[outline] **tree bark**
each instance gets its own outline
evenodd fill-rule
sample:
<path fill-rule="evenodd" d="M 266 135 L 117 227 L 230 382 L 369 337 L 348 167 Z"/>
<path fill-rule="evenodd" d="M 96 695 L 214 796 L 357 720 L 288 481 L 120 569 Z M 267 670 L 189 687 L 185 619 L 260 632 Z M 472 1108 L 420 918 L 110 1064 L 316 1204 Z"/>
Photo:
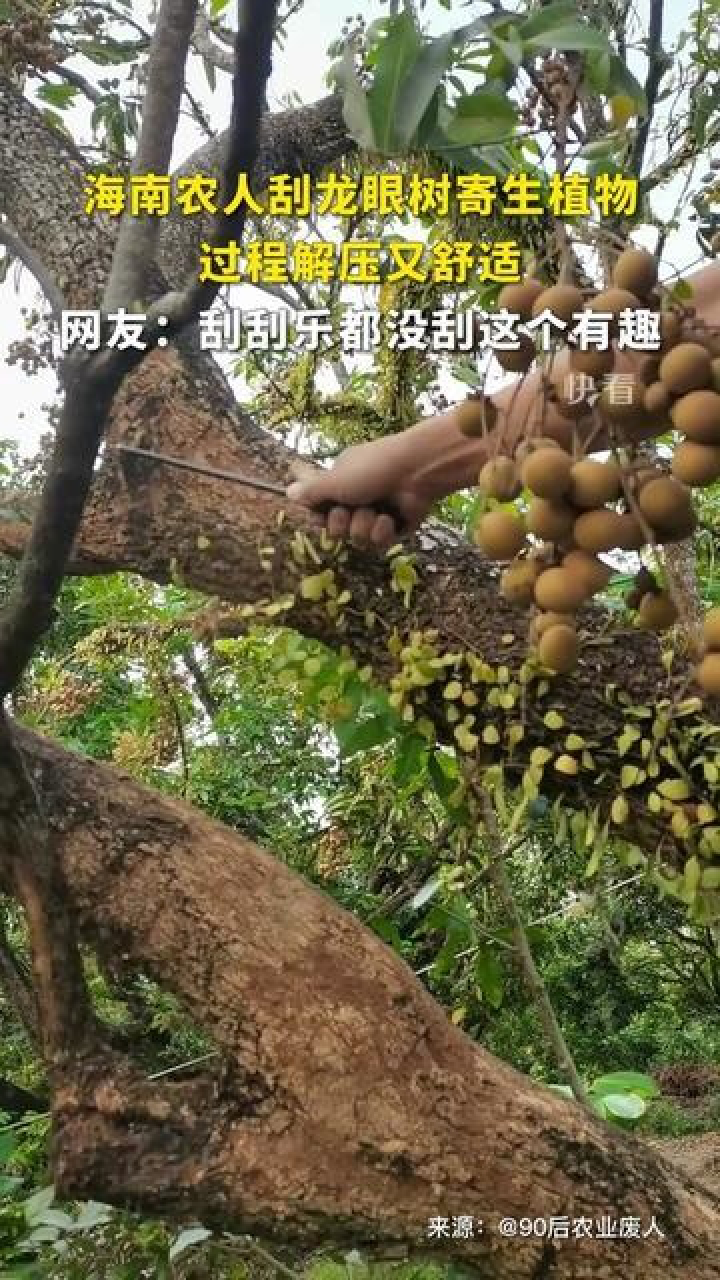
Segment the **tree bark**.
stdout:
<path fill-rule="evenodd" d="M 479 1274 L 497 1280 L 567 1277 L 576 1280 L 709 1280 L 720 1277 L 720 1202 L 649 1150 L 495 1060 L 454 1027 L 401 960 L 349 914 L 255 845 L 180 803 L 144 789 L 124 774 L 76 756 L 22 729 L 17 736 L 43 798 L 72 896 L 67 904 L 86 942 L 149 974 L 179 997 L 191 1017 L 214 1037 L 221 1063 L 215 1074 L 185 1085 L 154 1085 L 107 1057 L 73 1063 L 55 1094 L 56 1168 L 61 1193 L 112 1201 L 304 1244 L 332 1240 L 345 1245 L 401 1245 L 477 1264 Z M 500 1219 L 601 1218 L 639 1217 L 646 1231 L 654 1215 L 666 1239 L 508 1239 L 499 1234 Z M 484 1220 L 484 1233 L 469 1240 L 428 1240 L 428 1219 L 461 1214 Z"/>

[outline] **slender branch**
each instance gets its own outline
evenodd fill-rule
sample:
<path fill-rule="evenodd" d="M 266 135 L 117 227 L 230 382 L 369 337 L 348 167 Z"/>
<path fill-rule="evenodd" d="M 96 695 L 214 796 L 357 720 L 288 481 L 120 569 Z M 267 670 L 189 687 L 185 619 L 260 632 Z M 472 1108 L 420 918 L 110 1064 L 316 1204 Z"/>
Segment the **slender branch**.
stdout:
<path fill-rule="evenodd" d="M 79 89 L 93 103 L 98 104 L 104 100 L 106 94 L 95 86 L 81 74 L 65 64 L 53 64 L 52 72 L 67 83 Z"/>
<path fill-rule="evenodd" d="M 667 66 L 662 44 L 664 9 L 664 0 L 650 0 L 650 14 L 648 40 L 648 70 L 645 87 L 646 105 L 645 117 L 637 132 L 630 156 L 629 173 L 640 177 L 654 112 L 659 86 Z"/>
<path fill-rule="evenodd" d="M 131 168 L 131 177 L 148 173 L 167 174 L 170 167 L 172 148 L 184 88 L 185 66 L 197 8 L 197 0 L 163 0 L 149 56 L 147 74 L 147 90 L 143 107 L 142 124 L 136 152 Z M 155 258 L 159 239 L 159 219 L 149 215 L 139 218 L 126 215 L 121 222 L 104 299 L 104 307 L 110 311 L 121 305 L 129 305 L 146 296 L 148 270 Z"/>
<path fill-rule="evenodd" d="M 513 939 L 526 985 L 536 1004 L 542 1024 L 554 1053 L 558 1067 L 579 1102 L 593 1114 L 587 1093 L 581 1080 L 558 1020 L 544 982 L 534 960 L 523 921 L 516 903 L 506 864 L 506 853 L 492 802 L 486 790 L 481 792 L 471 783 L 473 793 L 479 801 L 489 841 L 489 875 L 510 922 Z"/>
<path fill-rule="evenodd" d="M 0 241 L 32 274 L 43 292 L 52 310 L 53 316 L 56 320 L 66 305 L 64 296 L 39 255 L 32 250 L 10 226 L 7 221 L 1 221 L 0 226 Z"/>
<path fill-rule="evenodd" d="M 213 41 L 209 20 L 202 8 L 198 8 L 192 38 L 192 44 L 196 52 L 205 59 L 217 69 L 227 73 L 232 73 L 234 68 L 234 57 L 232 51 L 221 48 Z"/>

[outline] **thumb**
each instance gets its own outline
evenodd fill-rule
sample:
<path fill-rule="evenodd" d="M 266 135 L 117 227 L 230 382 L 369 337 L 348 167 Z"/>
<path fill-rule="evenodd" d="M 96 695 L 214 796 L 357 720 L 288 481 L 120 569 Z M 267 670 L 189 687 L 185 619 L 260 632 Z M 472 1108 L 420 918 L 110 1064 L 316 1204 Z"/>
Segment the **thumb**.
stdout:
<path fill-rule="evenodd" d="M 286 488 L 286 495 L 291 500 L 308 504 L 323 500 L 326 496 L 328 473 L 314 465 L 299 460 L 291 463 L 290 474 L 295 478 Z"/>

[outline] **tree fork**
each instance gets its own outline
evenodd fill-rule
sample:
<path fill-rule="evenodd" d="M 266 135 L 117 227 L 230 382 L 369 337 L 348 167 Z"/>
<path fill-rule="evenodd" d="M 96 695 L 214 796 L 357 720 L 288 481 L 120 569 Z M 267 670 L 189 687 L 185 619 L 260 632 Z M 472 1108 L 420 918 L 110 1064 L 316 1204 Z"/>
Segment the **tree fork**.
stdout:
<path fill-rule="evenodd" d="M 152 1084 L 106 1055 L 74 1064 L 55 1091 L 56 1170 L 62 1194 L 93 1196 L 172 1217 L 187 1217 L 302 1244 L 323 1240 L 346 1244 L 394 1243 L 442 1258 L 476 1262 L 490 1280 L 529 1280 L 540 1275 L 565 1280 L 720 1280 L 720 1201 L 649 1150 L 491 1057 L 454 1027 L 398 956 L 338 905 L 250 842 L 177 801 L 156 794 L 117 771 L 72 754 L 21 728 L 17 739 L 42 795 L 71 896 L 67 905 L 85 942 L 121 954 L 128 969 L 141 969 L 178 996 L 191 1016 L 213 1037 L 223 1062 L 222 1075 L 175 1086 Z M 666 1239 L 578 1240 L 505 1239 L 497 1231 L 500 1218 L 601 1217 L 607 1213 L 657 1221 Z M 485 1221 L 485 1232 L 472 1240 L 427 1240 L 428 1218 L 463 1213 Z"/>

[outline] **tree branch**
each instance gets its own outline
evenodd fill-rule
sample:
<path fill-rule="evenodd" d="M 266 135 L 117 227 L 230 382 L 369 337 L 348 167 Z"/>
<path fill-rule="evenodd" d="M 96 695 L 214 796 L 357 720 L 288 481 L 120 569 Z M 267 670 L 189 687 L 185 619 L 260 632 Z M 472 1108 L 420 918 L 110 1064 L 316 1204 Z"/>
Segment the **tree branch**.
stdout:
<path fill-rule="evenodd" d="M 662 42 L 664 7 L 664 0 L 650 0 L 650 12 L 648 38 L 648 69 L 645 87 L 646 107 L 645 117 L 636 134 L 630 157 L 629 173 L 640 178 L 660 83 L 667 67 Z"/>
<path fill-rule="evenodd" d="M 162 0 L 148 60 L 147 89 L 143 106 L 142 123 L 136 152 L 131 167 L 131 176 L 168 173 L 184 86 L 186 60 L 197 8 L 197 0 Z M 154 261 L 159 240 L 160 223 L 156 216 L 134 217 L 126 214 L 121 223 L 104 298 L 104 309 L 111 311 L 120 306 L 129 306 L 146 298 L 149 266 Z M 248 123 L 255 144 L 255 120 Z"/>
<path fill-rule="evenodd" d="M 0 243 L 4 245 L 14 257 L 21 261 L 34 277 L 44 294 L 56 320 L 65 306 L 65 300 L 55 281 L 38 254 L 24 242 L 20 236 L 12 229 L 7 221 L 0 221 Z"/>

